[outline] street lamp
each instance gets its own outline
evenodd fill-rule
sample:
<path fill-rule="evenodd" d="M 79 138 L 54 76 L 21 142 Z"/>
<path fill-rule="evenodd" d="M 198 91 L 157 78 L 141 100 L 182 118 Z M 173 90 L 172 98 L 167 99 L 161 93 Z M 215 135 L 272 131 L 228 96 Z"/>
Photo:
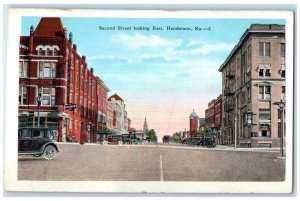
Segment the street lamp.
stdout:
<path fill-rule="evenodd" d="M 282 158 L 284 155 L 283 145 L 284 129 L 284 113 L 285 107 L 285 103 L 282 99 L 280 100 L 282 101 L 273 103 L 279 106 L 280 113 L 281 123 L 280 135 L 281 133 L 280 144 L 280 151 Z"/>
<path fill-rule="evenodd" d="M 248 111 L 244 113 L 244 126 L 247 127 L 251 127 L 252 125 L 252 121 L 253 111 L 252 113 L 249 109 Z"/>
<path fill-rule="evenodd" d="M 36 100 L 38 104 L 38 124 L 37 124 L 39 128 L 40 126 L 40 110 L 41 100 L 41 96 L 38 96 L 36 99 Z"/>

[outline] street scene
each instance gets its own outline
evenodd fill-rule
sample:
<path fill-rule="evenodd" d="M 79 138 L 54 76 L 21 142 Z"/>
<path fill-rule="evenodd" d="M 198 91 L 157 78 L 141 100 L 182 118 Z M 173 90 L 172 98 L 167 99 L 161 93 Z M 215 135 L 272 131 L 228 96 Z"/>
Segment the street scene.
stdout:
<path fill-rule="evenodd" d="M 19 56 L 18 159 L 18 180 L 57 181 L 242 181 L 285 181 L 286 161 L 286 111 L 285 20 L 278 19 L 144 19 L 45 17 L 27 17 L 22 17 L 22 32 L 20 37 Z"/>
<path fill-rule="evenodd" d="M 285 169 L 285 160 L 278 157 L 278 150 L 258 150 L 254 151 L 244 150 L 235 151 L 231 149 L 220 147 L 213 150 L 203 148 L 182 146 L 174 144 L 166 145 L 161 144 L 155 145 L 116 145 L 106 146 L 98 145 L 60 144 L 58 146 L 60 151 L 54 160 L 46 160 L 42 158 L 36 158 L 29 156 L 20 156 L 18 160 L 18 180 L 25 180 L 50 181 L 284 181 Z"/>

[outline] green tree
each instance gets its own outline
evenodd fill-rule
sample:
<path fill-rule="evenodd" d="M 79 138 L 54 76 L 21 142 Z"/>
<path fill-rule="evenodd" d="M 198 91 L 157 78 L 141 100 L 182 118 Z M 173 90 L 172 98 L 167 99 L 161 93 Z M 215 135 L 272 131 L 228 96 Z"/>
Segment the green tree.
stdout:
<path fill-rule="evenodd" d="M 157 137 L 155 132 L 154 129 L 151 129 L 148 134 L 148 135 L 150 142 L 157 142 Z"/>

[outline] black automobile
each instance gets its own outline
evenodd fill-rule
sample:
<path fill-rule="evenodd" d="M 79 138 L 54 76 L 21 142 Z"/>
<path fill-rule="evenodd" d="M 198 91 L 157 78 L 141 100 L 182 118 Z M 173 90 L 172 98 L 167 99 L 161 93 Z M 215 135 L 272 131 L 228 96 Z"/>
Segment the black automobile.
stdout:
<path fill-rule="evenodd" d="M 57 152 L 59 152 L 57 147 L 55 143 L 50 139 L 50 130 L 47 128 L 39 128 L 25 127 L 23 128 L 19 128 L 18 131 L 18 154 L 21 155 L 32 155 L 35 157 L 42 157 L 48 160 L 54 159 L 56 155 Z"/>
<path fill-rule="evenodd" d="M 168 143 L 169 145 L 170 141 L 170 136 L 167 135 L 163 136 L 163 140 L 162 138 L 163 143 Z"/>
<path fill-rule="evenodd" d="M 212 148 L 216 147 L 215 141 L 214 138 L 209 136 L 210 137 L 206 137 L 196 138 L 196 145 L 199 146 L 207 147 L 208 148 Z"/>
<path fill-rule="evenodd" d="M 142 143 L 142 140 L 139 138 L 134 134 L 122 134 L 122 139 L 124 144 L 137 144 Z"/>

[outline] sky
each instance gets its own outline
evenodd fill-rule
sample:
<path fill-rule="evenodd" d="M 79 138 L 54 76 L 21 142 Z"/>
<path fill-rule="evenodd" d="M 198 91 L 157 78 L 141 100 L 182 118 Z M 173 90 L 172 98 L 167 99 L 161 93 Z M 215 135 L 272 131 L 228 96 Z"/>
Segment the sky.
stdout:
<path fill-rule="evenodd" d="M 155 130 L 159 137 L 172 134 L 179 131 L 189 130 L 189 115 L 194 109 L 199 117 L 204 117 L 207 104 L 221 94 L 222 83 L 221 74 L 218 70 L 242 35 L 251 24 L 285 24 L 285 20 L 275 19 L 182 19 L 150 18 L 146 19 L 130 18 L 80 18 L 62 17 L 62 22 L 64 27 L 73 34 L 73 41 L 77 46 L 78 55 L 85 55 L 88 67 L 94 69 L 94 74 L 100 77 L 110 89 L 108 96 L 117 93 L 125 102 L 128 115 L 132 122 L 131 127 L 141 130 L 146 116 L 148 127 Z M 22 35 L 29 35 L 30 25 L 37 27 L 40 17 L 22 17 Z M 174 27 L 186 27 L 192 29 L 187 31 L 167 30 L 167 26 Z M 115 27 L 115 30 L 98 29 L 100 27 Z M 118 30 L 118 26 L 131 28 L 131 30 Z M 153 26 L 162 28 L 164 30 L 153 30 Z M 134 30 L 135 27 L 144 29 L 142 30 Z M 150 30 L 144 30 L 148 26 Z"/>

